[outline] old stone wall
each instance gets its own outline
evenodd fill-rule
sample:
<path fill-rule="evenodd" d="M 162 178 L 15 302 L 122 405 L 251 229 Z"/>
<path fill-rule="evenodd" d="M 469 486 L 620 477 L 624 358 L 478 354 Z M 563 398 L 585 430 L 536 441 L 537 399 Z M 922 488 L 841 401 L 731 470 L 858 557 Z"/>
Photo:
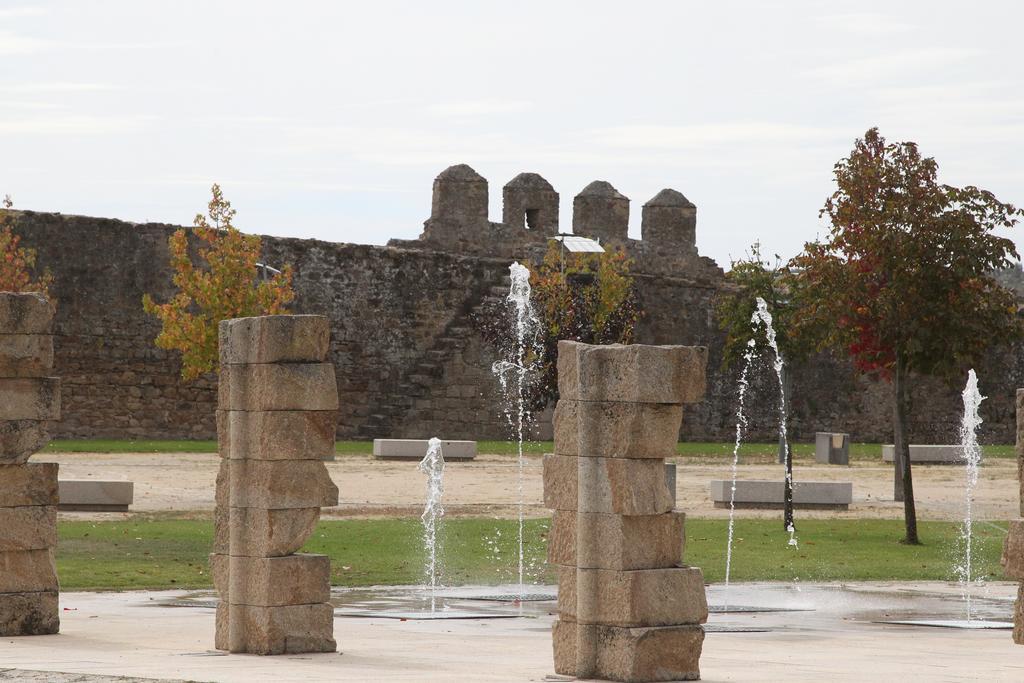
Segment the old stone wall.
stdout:
<path fill-rule="evenodd" d="M 504 438 L 508 434 L 490 367 L 495 354 L 479 340 L 471 316 L 507 293 L 509 258 L 438 250 L 434 244 L 413 241 L 387 247 L 265 237 L 265 261 L 271 265 L 292 264 L 295 270 L 296 312 L 326 315 L 331 322 L 331 360 L 335 364 L 341 405 L 338 435 L 347 438 L 397 437 Z M 38 250 L 38 264 L 54 273 L 53 297 L 58 306 L 55 328 L 55 371 L 62 379 L 64 409 L 54 437 L 161 438 L 215 438 L 215 378 L 182 383 L 177 355 L 153 347 L 159 324 L 141 311 L 143 292 L 165 301 L 172 293 L 166 241 L 174 226 L 30 212 L 14 212 L 16 228 L 26 244 Z M 735 372 L 720 370 L 720 336 L 714 326 L 711 301 L 722 279 L 716 268 L 700 267 L 691 278 L 641 272 L 636 281 L 644 313 L 636 336 L 639 343 L 709 346 L 707 400 L 688 408 L 681 435 L 689 440 L 731 439 L 735 431 Z M 888 386 L 855 377 L 849 365 L 822 357 L 805 367 L 794 368 L 793 437 L 809 441 L 816 430 L 849 432 L 854 441 L 882 441 L 890 439 Z M 1010 443 L 1014 433 L 1013 390 L 1024 382 L 1019 352 L 995 353 L 978 371 L 984 395 L 982 441 Z M 960 407 L 959 388 L 928 381 L 914 392 L 913 441 L 946 442 L 956 438 Z M 756 374 L 749 401 L 752 437 L 772 439 L 775 428 L 775 394 L 768 366 Z M 550 424 L 542 419 L 537 435 L 550 438 Z"/>

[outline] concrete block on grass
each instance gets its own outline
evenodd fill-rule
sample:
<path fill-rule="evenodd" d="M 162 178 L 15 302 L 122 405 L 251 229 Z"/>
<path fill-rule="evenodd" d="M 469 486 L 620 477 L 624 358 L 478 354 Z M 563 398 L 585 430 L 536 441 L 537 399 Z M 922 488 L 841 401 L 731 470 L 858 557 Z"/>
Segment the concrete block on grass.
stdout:
<path fill-rule="evenodd" d="M 426 454 L 429 447 L 429 439 L 374 439 L 373 446 L 373 454 L 375 459 L 384 460 L 422 460 Z M 468 440 L 444 440 L 442 444 L 442 452 L 445 462 L 469 461 L 475 459 L 477 452 L 477 442 Z"/>
<path fill-rule="evenodd" d="M 134 501 L 134 483 L 130 481 L 113 481 L 88 479 L 78 480 L 63 479 L 59 481 L 59 510 L 64 511 L 92 511 L 127 512 Z"/>
<path fill-rule="evenodd" d="M 809 509 L 848 509 L 852 501 L 852 482 L 821 482 L 795 481 L 793 487 L 793 497 L 794 507 Z M 735 507 L 757 509 L 782 509 L 784 501 L 784 482 L 772 480 L 736 480 Z M 720 508 L 730 508 L 730 503 L 732 482 L 728 480 L 711 480 L 710 485 L 710 494 L 715 507 Z"/>

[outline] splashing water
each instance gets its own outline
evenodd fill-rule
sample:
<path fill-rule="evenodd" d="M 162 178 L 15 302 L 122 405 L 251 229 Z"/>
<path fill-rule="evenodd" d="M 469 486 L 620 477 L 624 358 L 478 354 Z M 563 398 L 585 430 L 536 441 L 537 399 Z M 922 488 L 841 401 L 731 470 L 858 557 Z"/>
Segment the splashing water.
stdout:
<path fill-rule="evenodd" d="M 727 598 L 731 569 L 731 560 L 734 537 L 735 511 L 735 498 L 739 459 L 739 451 L 748 422 L 745 412 L 745 396 L 749 385 L 748 376 L 750 367 L 755 358 L 755 341 L 752 337 L 747 343 L 747 349 L 744 354 L 743 366 L 738 384 L 738 406 L 736 415 L 737 419 L 731 471 L 731 484 L 725 579 L 725 594 Z"/>
<path fill-rule="evenodd" d="M 418 466 L 420 471 L 427 475 L 427 499 L 421 518 L 423 529 L 424 546 L 426 551 L 425 578 L 429 587 L 431 612 L 435 612 L 436 604 L 435 594 L 439 583 L 440 572 L 439 561 L 438 532 L 444 513 L 441 500 L 444 492 L 443 481 L 444 461 L 442 443 L 437 437 L 429 439 L 427 453 Z"/>
<path fill-rule="evenodd" d="M 977 430 L 982 422 L 979 412 L 980 404 L 985 398 L 979 392 L 976 372 L 972 368 L 968 375 L 967 383 L 962 394 L 964 410 L 960 431 L 961 445 L 965 461 L 965 514 L 960 533 L 960 557 L 955 567 L 966 607 L 966 621 L 971 622 L 972 610 L 973 518 L 972 502 L 974 489 L 978 480 L 978 468 L 982 453 L 977 440 Z"/>
<path fill-rule="evenodd" d="M 738 399 L 737 418 L 731 470 L 731 484 L 725 577 L 725 596 L 727 600 L 730 580 L 732 552 L 734 543 L 735 513 L 735 496 L 737 487 L 739 452 L 748 424 L 745 408 L 745 399 L 749 384 L 749 371 L 757 357 L 756 348 L 756 335 L 760 326 L 764 325 L 767 342 L 774 353 L 774 367 L 780 390 L 779 419 L 779 432 L 784 448 L 788 448 L 785 408 L 785 398 L 782 378 L 783 362 L 777 343 L 772 317 L 764 300 L 758 296 L 757 307 L 751 317 L 752 336 L 747 343 L 743 358 L 743 364 L 738 384 Z M 797 548 L 798 544 L 794 528 L 791 523 L 787 528 L 790 536 L 787 546 Z M 792 486 L 792 472 L 787 467 L 786 476 L 788 484 Z"/>
<path fill-rule="evenodd" d="M 779 388 L 779 436 L 783 449 L 782 453 L 788 453 L 789 447 L 788 443 L 785 388 L 783 378 L 784 362 L 778 347 L 772 316 L 764 299 L 757 297 L 757 308 L 751 318 L 751 323 L 755 333 L 759 322 L 764 325 L 767 341 L 774 354 L 774 368 Z M 798 542 L 793 524 L 789 522 L 787 529 L 789 536 L 788 546 L 798 549 Z M 787 456 L 786 461 L 785 476 L 787 488 L 792 492 L 793 484 L 792 470 L 789 464 L 791 460 Z"/>
<path fill-rule="evenodd" d="M 538 356 L 537 333 L 540 324 L 531 301 L 530 271 L 518 262 L 510 264 L 511 289 L 506 300 L 515 313 L 515 338 L 510 357 L 493 363 L 492 370 L 498 378 L 505 398 L 505 415 L 514 433 L 517 443 L 518 469 L 517 483 L 518 501 L 518 584 L 521 597 L 525 592 L 524 529 L 525 502 L 524 497 L 524 476 L 525 460 L 523 447 L 525 430 L 528 417 L 525 392 L 527 376 L 533 367 L 527 367 L 528 355 L 531 350 Z M 514 391 L 510 383 L 509 374 L 514 378 Z"/>

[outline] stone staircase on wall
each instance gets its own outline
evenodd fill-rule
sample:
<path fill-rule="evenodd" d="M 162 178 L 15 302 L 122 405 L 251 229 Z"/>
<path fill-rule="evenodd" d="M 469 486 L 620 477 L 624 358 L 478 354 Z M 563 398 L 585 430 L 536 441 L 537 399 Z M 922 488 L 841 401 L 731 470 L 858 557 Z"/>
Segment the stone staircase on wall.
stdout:
<path fill-rule="evenodd" d="M 418 357 L 399 378 L 388 383 L 383 387 L 379 400 L 375 404 L 376 409 L 358 429 L 356 439 L 392 438 L 404 435 L 402 428 L 419 401 L 439 390 L 443 393 L 446 388 L 444 380 L 447 364 L 464 351 L 478 333 L 473 326 L 473 318 L 486 309 L 505 301 L 512 284 L 507 273 L 501 276 L 500 280 L 481 288 L 477 294 L 467 301 L 466 306 L 447 325 L 431 346 Z"/>

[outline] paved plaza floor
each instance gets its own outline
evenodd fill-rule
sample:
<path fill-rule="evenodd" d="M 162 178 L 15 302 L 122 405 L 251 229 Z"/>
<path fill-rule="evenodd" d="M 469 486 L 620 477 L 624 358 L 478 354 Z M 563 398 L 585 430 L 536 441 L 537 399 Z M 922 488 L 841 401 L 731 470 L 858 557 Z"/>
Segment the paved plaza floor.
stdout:
<path fill-rule="evenodd" d="M 426 606 L 423 596 L 410 589 L 368 589 L 335 593 L 337 653 L 267 657 L 225 654 L 212 649 L 214 625 L 212 594 L 177 591 L 62 594 L 62 627 L 60 635 L 0 639 L 0 680 L 83 682 L 143 679 L 213 681 L 441 681 L 464 682 L 569 680 L 552 674 L 550 629 L 555 602 L 497 603 L 466 599 L 478 595 L 515 592 L 513 587 L 461 588 L 443 593 L 438 605 L 476 618 L 408 619 Z M 712 610 L 700 666 L 704 681 L 798 682 L 871 681 L 1024 681 L 1024 647 L 1014 645 L 1007 630 L 960 630 L 879 623 L 910 619 L 962 619 L 965 609 L 957 586 L 941 583 L 862 583 L 841 585 L 745 584 L 707 588 Z M 975 590 L 974 619 L 1004 620 L 1009 617 L 1014 584 L 996 582 Z M 552 594 L 555 588 L 530 586 L 529 593 Z"/>

